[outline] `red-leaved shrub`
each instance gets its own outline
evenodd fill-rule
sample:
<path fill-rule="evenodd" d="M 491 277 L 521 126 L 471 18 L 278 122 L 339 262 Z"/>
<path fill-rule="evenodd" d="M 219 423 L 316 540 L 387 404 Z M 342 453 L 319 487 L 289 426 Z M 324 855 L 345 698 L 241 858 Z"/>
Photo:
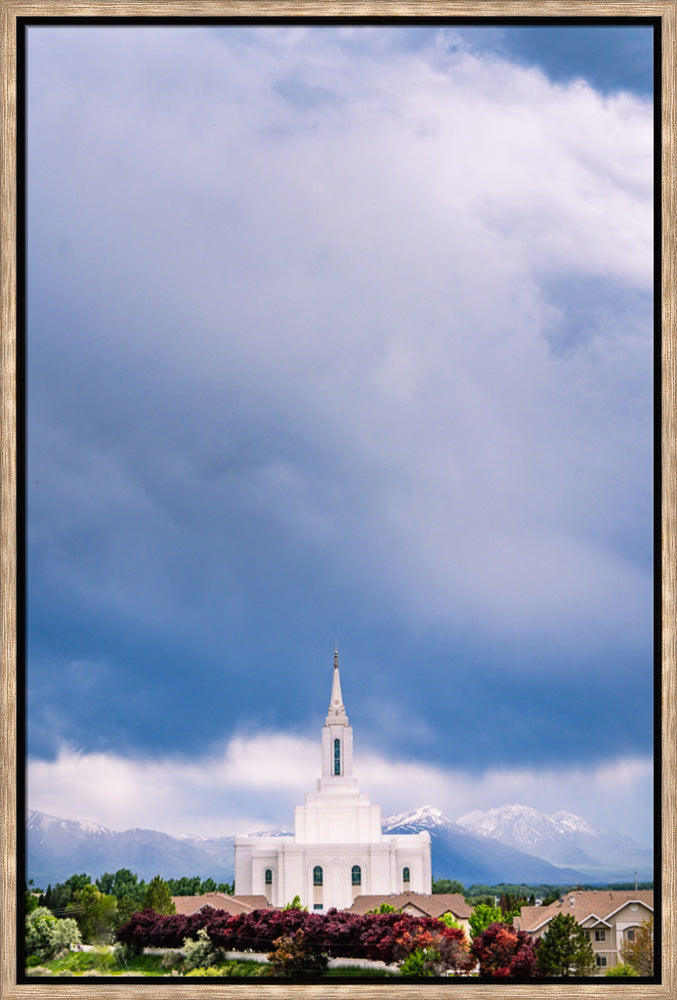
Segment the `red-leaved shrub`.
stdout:
<path fill-rule="evenodd" d="M 196 938 L 198 930 L 204 928 L 213 946 L 228 950 L 264 952 L 270 953 L 279 939 L 293 939 L 302 930 L 304 945 L 332 957 L 350 957 L 381 961 L 388 964 L 400 962 L 424 940 L 433 942 L 445 970 L 464 972 L 474 963 L 462 930 L 446 927 L 433 917 L 417 917 L 403 913 L 356 914 L 333 909 L 324 914 L 310 913 L 300 910 L 261 909 L 233 916 L 209 906 L 194 914 L 163 916 L 149 910 L 135 914 L 117 933 L 117 940 L 138 953 L 145 947 L 181 947 L 186 938 Z"/>
<path fill-rule="evenodd" d="M 493 923 L 480 935 L 473 940 L 472 951 L 479 963 L 479 976 L 498 978 L 527 978 L 536 975 L 536 955 L 532 938 L 525 932 L 501 923 Z"/>

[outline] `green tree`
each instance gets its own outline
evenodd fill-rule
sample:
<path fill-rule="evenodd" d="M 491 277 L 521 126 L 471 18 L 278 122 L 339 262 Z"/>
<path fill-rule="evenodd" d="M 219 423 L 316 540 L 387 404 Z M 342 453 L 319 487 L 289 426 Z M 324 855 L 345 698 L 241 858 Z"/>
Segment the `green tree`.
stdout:
<path fill-rule="evenodd" d="M 24 909 L 25 915 L 28 915 L 36 909 L 37 909 L 40 904 L 39 900 L 43 897 L 36 895 L 36 891 L 32 887 L 32 879 L 27 885 L 25 882 L 24 901 Z"/>
<path fill-rule="evenodd" d="M 641 976 L 653 976 L 654 955 L 653 940 L 653 916 L 647 920 L 642 922 L 636 930 L 634 940 L 628 941 L 621 946 L 620 952 L 622 961 L 630 966 Z"/>
<path fill-rule="evenodd" d="M 76 920 L 83 940 L 88 943 L 101 942 L 108 940 L 117 921 L 117 901 L 114 895 L 101 893 L 96 886 L 91 884 L 85 886 L 75 893 L 73 902 L 66 908 L 66 913 Z"/>
<path fill-rule="evenodd" d="M 176 913 L 176 907 L 172 900 L 170 889 L 167 883 L 161 876 L 157 875 L 150 881 L 143 900 L 142 909 L 151 909 L 160 914 L 172 914 Z"/>
<path fill-rule="evenodd" d="M 472 938 L 479 937 L 491 924 L 503 922 L 503 917 L 501 909 L 495 906 L 484 903 L 479 903 L 473 910 L 469 919 L 470 930 Z"/>
<path fill-rule="evenodd" d="M 134 913 L 139 911 L 140 907 L 129 895 L 124 895 L 117 903 L 117 917 L 115 925 L 116 931 L 130 920 Z"/>
<path fill-rule="evenodd" d="M 171 878 L 166 880 L 172 895 L 183 896 L 199 895 L 201 892 L 201 881 L 200 876 L 196 876 L 190 877 L 184 876 L 179 879 L 173 879 Z"/>
<path fill-rule="evenodd" d="M 95 884 L 99 891 L 105 894 L 113 894 L 113 888 L 115 877 L 113 874 L 107 872 L 95 880 Z"/>
<path fill-rule="evenodd" d="M 137 875 L 127 868 L 121 868 L 113 874 L 106 873 L 96 880 L 96 886 L 103 894 L 112 894 L 119 900 L 126 896 L 128 896 L 141 905 L 147 889 L 145 882 L 139 880 Z"/>
<path fill-rule="evenodd" d="M 573 975 L 582 977 L 595 971 L 595 958 L 588 932 L 579 926 L 572 914 L 559 913 L 550 921 L 547 931 L 541 939 L 538 951 L 538 970 L 542 975 L 567 977 Z"/>
<path fill-rule="evenodd" d="M 547 906 L 554 902 L 557 902 L 561 898 L 563 889 L 562 891 L 560 888 L 554 888 L 549 891 L 542 899 L 542 906 Z"/>
<path fill-rule="evenodd" d="M 81 944 L 81 936 L 76 922 L 72 919 L 58 919 L 45 907 L 38 907 L 26 918 L 26 928 L 25 947 L 27 956 L 35 955 L 42 960 L 49 960 L 62 951 Z"/>
<path fill-rule="evenodd" d="M 89 875 L 84 873 L 70 876 L 64 883 L 57 883 L 54 887 L 48 886 L 47 893 L 45 899 L 45 904 L 56 916 L 60 916 L 64 914 L 68 905 L 73 902 L 75 893 L 83 888 L 87 885 L 91 884 L 92 880 Z"/>
<path fill-rule="evenodd" d="M 458 880 L 440 879 L 433 879 L 432 884 L 432 894 L 451 893 L 465 895 L 466 890 L 462 883 Z"/>

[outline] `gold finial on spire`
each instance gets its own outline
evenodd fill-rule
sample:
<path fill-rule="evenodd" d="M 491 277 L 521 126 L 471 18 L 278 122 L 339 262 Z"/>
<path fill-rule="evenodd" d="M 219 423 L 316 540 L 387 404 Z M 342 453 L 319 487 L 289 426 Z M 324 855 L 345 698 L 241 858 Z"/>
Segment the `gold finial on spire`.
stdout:
<path fill-rule="evenodd" d="M 334 660 L 334 668 L 338 668 L 339 664 L 338 659 L 338 646 L 337 641 L 335 645 Z"/>

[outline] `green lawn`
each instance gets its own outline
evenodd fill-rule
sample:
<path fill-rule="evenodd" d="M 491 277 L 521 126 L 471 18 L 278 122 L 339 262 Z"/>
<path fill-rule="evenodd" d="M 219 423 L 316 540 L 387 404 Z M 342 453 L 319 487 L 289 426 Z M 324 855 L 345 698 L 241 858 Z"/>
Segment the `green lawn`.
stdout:
<path fill-rule="evenodd" d="M 38 961 L 29 959 L 26 971 L 28 975 L 80 976 L 93 974 L 112 976 L 130 973 L 137 975 L 169 975 L 170 971 L 161 967 L 163 955 L 151 954 L 143 954 L 130 960 L 125 967 L 117 963 L 111 948 L 102 947 L 91 951 L 73 951 L 62 957 L 48 961 Z"/>
<path fill-rule="evenodd" d="M 144 954 L 131 958 L 123 965 L 116 961 L 112 948 L 104 946 L 91 951 L 73 951 L 60 958 L 41 962 L 34 958 L 29 959 L 26 971 L 29 976 L 42 976 L 46 975 L 65 977 L 101 976 L 176 976 L 177 972 L 163 965 L 164 956 L 160 954 Z M 228 977 L 261 977 L 269 975 L 267 964 L 252 961 L 238 960 L 207 969 L 197 969 L 190 973 L 177 975 Z M 323 975 L 333 978 L 385 978 L 393 974 L 385 970 L 373 969 L 358 969 L 353 967 L 330 969 Z"/>

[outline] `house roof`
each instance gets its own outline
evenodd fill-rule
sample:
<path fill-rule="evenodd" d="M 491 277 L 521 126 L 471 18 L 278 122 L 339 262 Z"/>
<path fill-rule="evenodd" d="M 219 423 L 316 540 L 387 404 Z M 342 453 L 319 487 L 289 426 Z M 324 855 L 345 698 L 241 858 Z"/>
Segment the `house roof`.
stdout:
<path fill-rule="evenodd" d="M 468 919 L 472 911 L 470 906 L 466 903 L 462 895 L 446 893 L 429 895 L 408 891 L 402 893 L 387 895 L 359 895 L 355 900 L 349 912 L 363 913 L 379 908 L 381 904 L 386 903 L 397 909 L 403 909 L 408 906 L 418 909 L 424 915 L 438 918 L 449 911 L 455 918 Z"/>
<path fill-rule="evenodd" d="M 224 910 L 233 915 L 251 911 L 255 909 L 265 908 L 269 905 L 264 895 L 238 896 L 232 896 L 218 892 L 210 892 L 201 895 L 191 896 L 173 896 L 172 899 L 175 905 L 177 913 L 188 915 L 200 910 L 205 906 L 210 906 L 219 910 Z"/>
<path fill-rule="evenodd" d="M 653 890 L 584 890 L 568 892 L 559 900 L 547 906 L 534 906 L 522 907 L 520 915 L 514 918 L 515 926 L 532 933 L 538 931 L 558 913 L 571 913 L 580 925 L 591 918 L 593 924 L 608 923 L 610 917 L 625 905 L 636 901 L 653 911 Z"/>

